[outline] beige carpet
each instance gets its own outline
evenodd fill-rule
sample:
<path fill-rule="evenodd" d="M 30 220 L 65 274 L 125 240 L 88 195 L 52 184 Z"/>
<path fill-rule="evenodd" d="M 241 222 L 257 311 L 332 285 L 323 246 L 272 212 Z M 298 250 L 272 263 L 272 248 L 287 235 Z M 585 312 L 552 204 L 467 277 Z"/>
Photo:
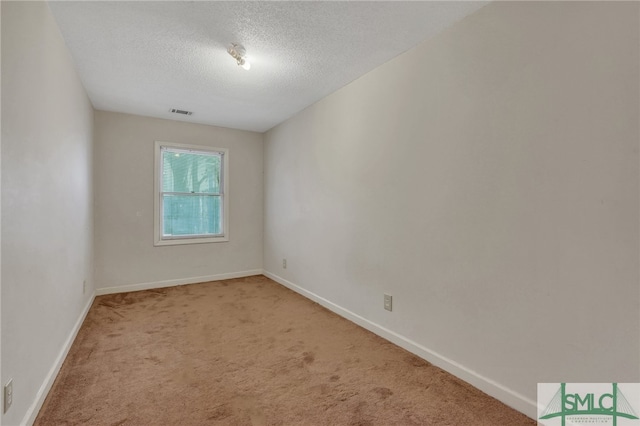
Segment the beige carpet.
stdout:
<path fill-rule="evenodd" d="M 458 379 L 287 289 L 263 276 L 97 297 L 43 406 L 35 425 L 93 424 L 98 425 L 430 425 L 535 425 L 533 421 Z"/>

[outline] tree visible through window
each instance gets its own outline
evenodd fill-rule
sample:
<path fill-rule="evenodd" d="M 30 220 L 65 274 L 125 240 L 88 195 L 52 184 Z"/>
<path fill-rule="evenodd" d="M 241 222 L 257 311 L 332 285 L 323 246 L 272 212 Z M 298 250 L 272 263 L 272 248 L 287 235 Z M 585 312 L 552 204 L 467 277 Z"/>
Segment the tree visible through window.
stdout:
<path fill-rule="evenodd" d="M 157 143 L 159 172 L 157 178 L 159 186 L 156 214 L 159 218 L 159 230 L 156 237 L 156 244 L 180 244 L 190 242 L 205 242 L 225 240 L 225 186 L 224 175 L 226 151 L 201 147 L 193 148 L 182 145 Z M 194 241 L 194 239 L 208 239 L 203 241 Z M 192 241 L 177 241 L 189 239 Z"/>

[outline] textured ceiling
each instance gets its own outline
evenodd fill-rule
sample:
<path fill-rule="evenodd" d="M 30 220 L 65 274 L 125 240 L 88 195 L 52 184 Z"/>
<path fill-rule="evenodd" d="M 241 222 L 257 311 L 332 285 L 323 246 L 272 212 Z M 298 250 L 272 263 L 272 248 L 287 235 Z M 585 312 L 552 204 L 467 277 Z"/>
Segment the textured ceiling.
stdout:
<path fill-rule="evenodd" d="M 187 121 L 262 132 L 278 124 L 313 103 L 447 27 L 483 6 L 486 2 L 252 2 L 190 1 L 132 2 L 52 1 L 50 6 L 76 64 L 81 79 L 96 109 Z M 232 41 L 245 45 L 252 68 L 246 71 L 237 66 L 225 50 Z M 194 111 L 189 117 L 169 113 L 170 107 Z"/>

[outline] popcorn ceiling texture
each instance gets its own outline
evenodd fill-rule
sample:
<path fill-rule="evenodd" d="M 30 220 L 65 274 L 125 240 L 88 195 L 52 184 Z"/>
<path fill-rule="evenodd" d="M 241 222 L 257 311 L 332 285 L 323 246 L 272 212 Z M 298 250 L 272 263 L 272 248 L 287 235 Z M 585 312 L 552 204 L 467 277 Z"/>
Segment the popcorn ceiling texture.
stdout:
<path fill-rule="evenodd" d="M 96 109 L 187 121 L 262 132 L 287 119 L 306 107 L 482 7 L 486 2 L 141 2 L 60 2 L 49 4 L 74 59 L 81 79 Z M 252 67 L 249 72 L 239 68 L 225 50 L 232 41 L 245 45 Z M 170 107 L 194 111 L 193 116 L 185 117 L 169 113 Z"/>
<path fill-rule="evenodd" d="M 348 321 L 263 276 L 97 297 L 80 331 L 36 421 L 35 426 L 64 425 L 386 425 L 527 426 L 535 422 L 440 369 Z"/>

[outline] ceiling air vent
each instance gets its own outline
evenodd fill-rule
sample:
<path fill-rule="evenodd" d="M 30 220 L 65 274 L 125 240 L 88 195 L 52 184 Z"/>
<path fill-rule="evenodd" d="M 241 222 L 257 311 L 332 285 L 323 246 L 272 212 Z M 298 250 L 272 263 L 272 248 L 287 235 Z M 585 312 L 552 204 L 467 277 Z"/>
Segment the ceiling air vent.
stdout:
<path fill-rule="evenodd" d="M 193 112 L 189 111 L 178 109 L 172 108 L 174 109 L 170 109 L 170 112 L 173 113 L 185 115 L 192 115 L 192 113 Z"/>

